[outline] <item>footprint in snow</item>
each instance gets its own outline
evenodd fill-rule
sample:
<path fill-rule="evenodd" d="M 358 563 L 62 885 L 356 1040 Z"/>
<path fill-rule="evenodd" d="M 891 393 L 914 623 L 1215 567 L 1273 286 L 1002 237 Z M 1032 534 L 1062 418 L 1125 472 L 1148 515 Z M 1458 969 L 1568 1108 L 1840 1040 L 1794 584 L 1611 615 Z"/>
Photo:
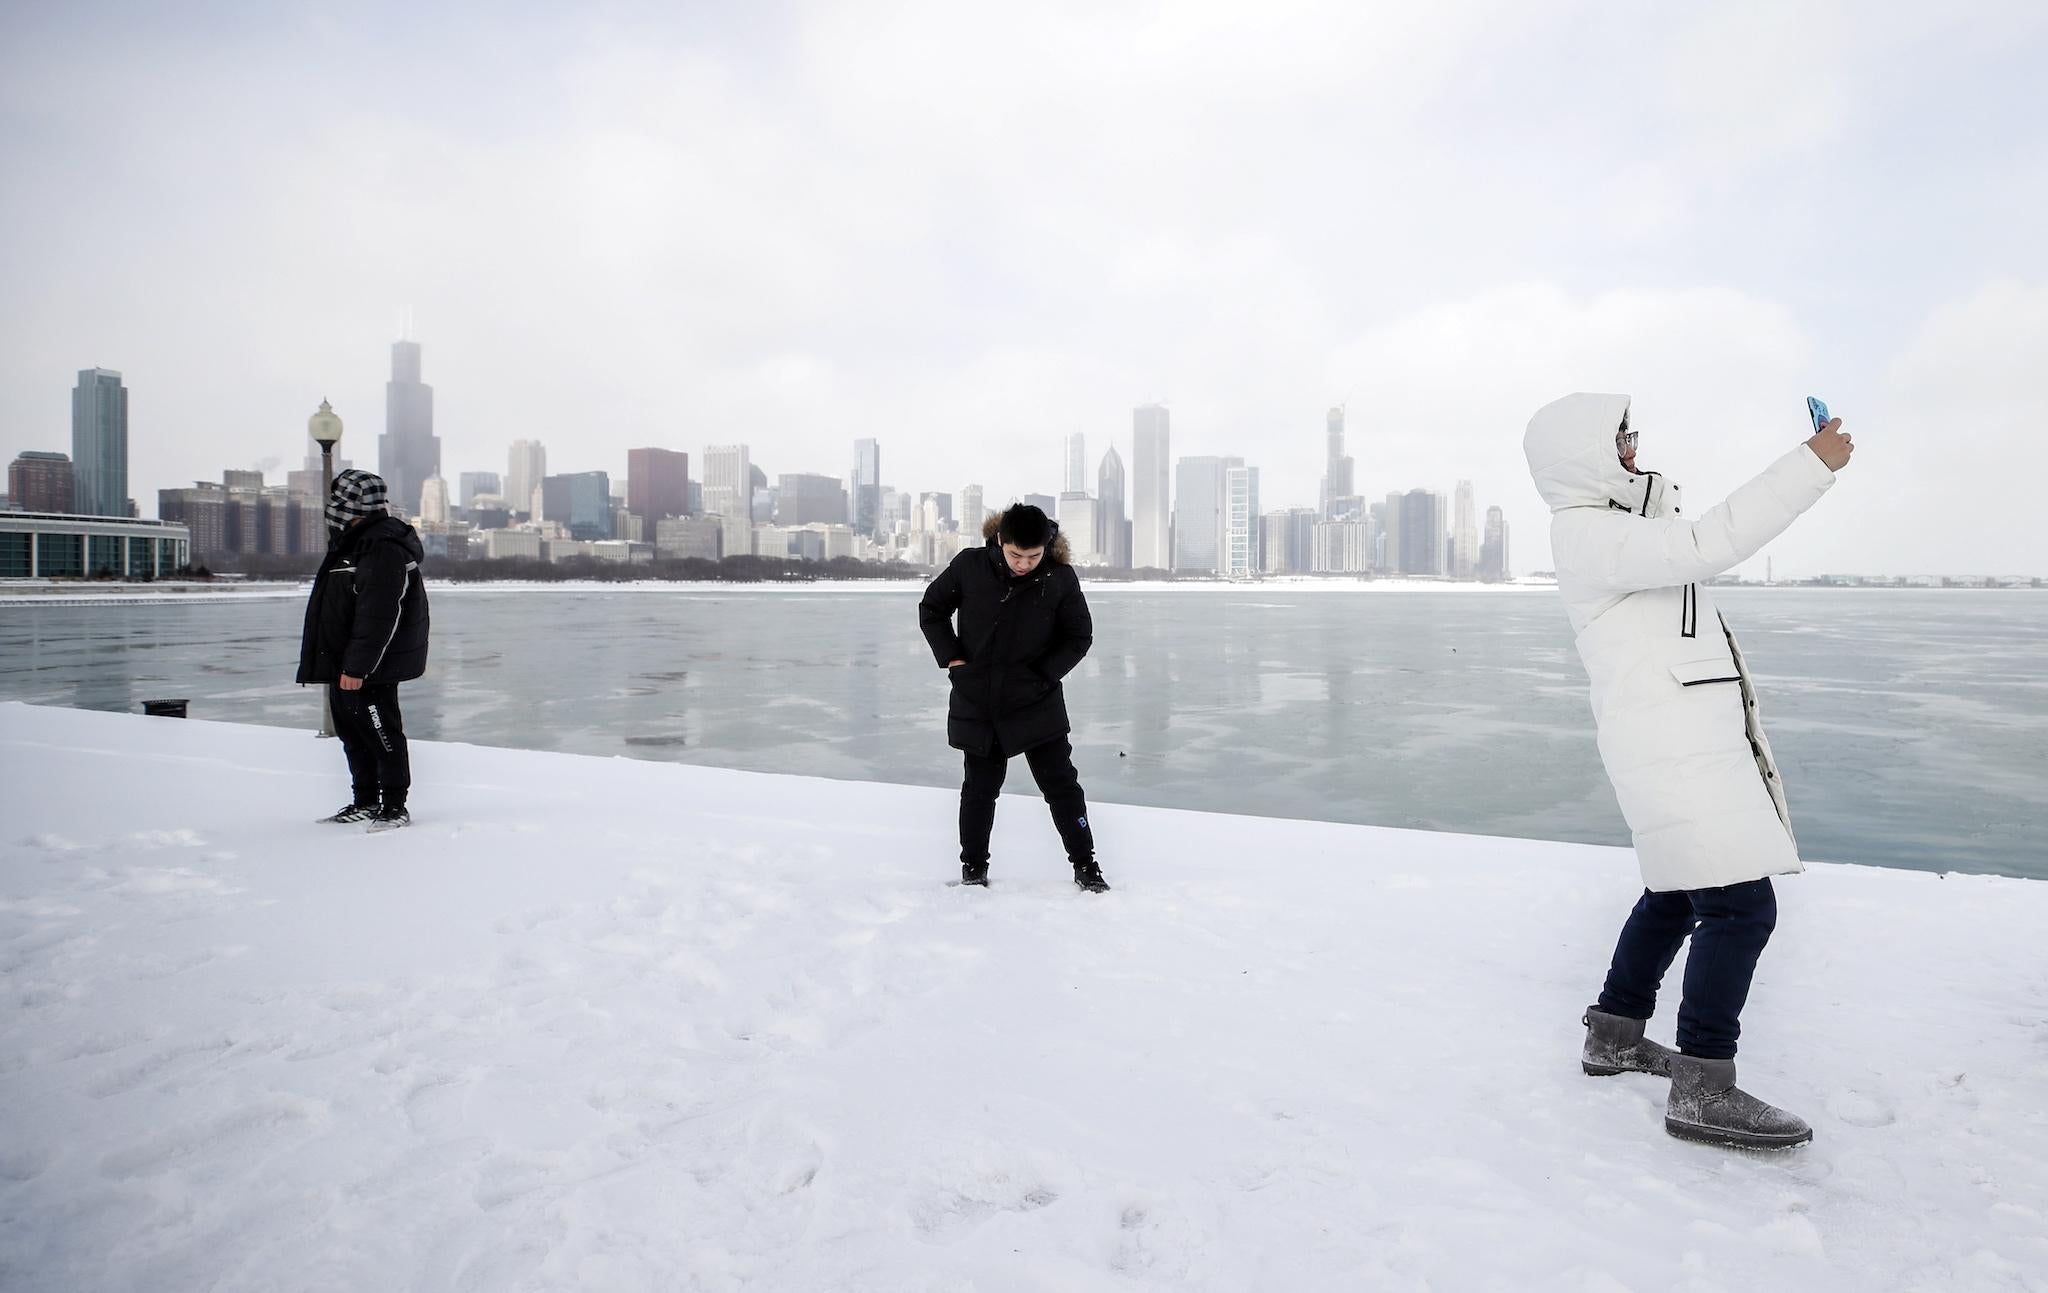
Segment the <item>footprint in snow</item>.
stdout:
<path fill-rule="evenodd" d="M 962 1228 L 974 1226 L 1002 1211 L 1025 1213 L 1039 1211 L 1059 1201 L 1059 1191 L 1030 1177 L 1016 1178 L 1000 1172 L 990 1172 L 945 1188 L 910 1205 L 910 1217 L 919 1232 L 935 1242 Z"/>
<path fill-rule="evenodd" d="M 18 1146 L 0 1149 L 0 1182 L 19 1184 L 35 1180 L 49 1167 L 52 1156 L 45 1150 Z"/>
<path fill-rule="evenodd" d="M 1889 1104 L 1876 1097 L 1856 1091 L 1842 1091 L 1830 1096 L 1826 1102 L 1827 1111 L 1836 1118 L 1853 1126 L 1875 1129 L 1892 1125 L 1897 1121 L 1897 1115 Z"/>
<path fill-rule="evenodd" d="M 434 1136 L 449 1134 L 460 1126 L 469 1093 L 474 1084 L 471 1078 L 455 1074 L 436 1074 L 416 1082 L 405 1097 L 404 1105 L 408 1122 L 415 1135 Z"/>
<path fill-rule="evenodd" d="M 106 1099 L 201 1068 L 227 1054 L 235 1045 L 229 1038 L 216 1036 L 200 1039 L 188 1039 L 165 1046 L 142 1058 L 122 1064 L 85 1085 L 83 1089 L 88 1096 L 97 1100 Z"/>
<path fill-rule="evenodd" d="M 1184 1280 L 1192 1270 L 1194 1254 L 1204 1245 L 1205 1236 L 1184 1216 L 1175 1211 L 1158 1209 L 1141 1203 L 1126 1204 L 1119 1215 L 1115 1251 L 1110 1264 L 1119 1274 L 1175 1283 Z"/>
<path fill-rule="evenodd" d="M 272 1094 L 219 1116 L 174 1127 L 104 1157 L 101 1163 L 101 1175 L 116 1181 L 152 1176 L 173 1164 L 190 1159 L 245 1160 L 259 1143 L 287 1136 L 297 1139 L 301 1128 L 322 1121 L 326 1108 L 323 1102 Z"/>

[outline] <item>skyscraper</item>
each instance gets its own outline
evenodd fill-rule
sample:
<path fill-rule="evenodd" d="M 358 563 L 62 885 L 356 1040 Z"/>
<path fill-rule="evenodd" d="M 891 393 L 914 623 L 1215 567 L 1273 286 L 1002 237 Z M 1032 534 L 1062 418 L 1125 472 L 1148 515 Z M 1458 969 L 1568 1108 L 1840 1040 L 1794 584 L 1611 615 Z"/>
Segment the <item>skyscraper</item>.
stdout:
<path fill-rule="evenodd" d="M 1262 558 L 1262 535 L 1259 524 L 1262 504 L 1260 477 L 1260 469 L 1254 466 L 1248 468 L 1249 510 L 1247 521 L 1249 557 L 1251 568 L 1255 571 L 1259 568 Z M 1240 460 L 1232 459 L 1230 465 L 1237 466 L 1242 465 Z"/>
<path fill-rule="evenodd" d="M 1362 511 L 1362 499 L 1355 494 L 1354 459 L 1345 453 L 1345 408 L 1333 407 L 1326 413 L 1326 470 L 1322 481 L 1320 513 L 1325 520 L 1356 519 Z"/>
<path fill-rule="evenodd" d="M 1104 564 L 1112 568 L 1126 569 L 1131 567 L 1131 529 L 1126 517 L 1126 474 L 1123 461 L 1113 445 L 1104 456 L 1098 472 L 1098 524 L 1101 531 L 1100 549 Z"/>
<path fill-rule="evenodd" d="M 128 392 L 118 371 L 94 368 L 80 371 L 72 396 L 72 449 L 73 499 L 70 509 L 77 514 L 124 517 L 130 514 L 128 499 Z"/>
<path fill-rule="evenodd" d="M 1131 564 L 1135 567 L 1164 569 L 1172 565 L 1171 528 L 1171 468 L 1169 411 L 1156 403 L 1134 409 L 1134 447 L 1130 502 L 1132 526 Z"/>
<path fill-rule="evenodd" d="M 1063 492 L 1087 494 L 1089 483 L 1087 476 L 1085 434 L 1076 433 L 1068 437 L 1066 444 L 1066 464 L 1064 476 Z"/>
<path fill-rule="evenodd" d="M 1452 532 L 1452 556 L 1450 574 L 1460 579 L 1471 578 L 1476 574 L 1479 557 L 1479 544 L 1473 482 L 1467 479 L 1458 481 L 1455 488 Z"/>
<path fill-rule="evenodd" d="M 419 504 L 418 515 L 422 524 L 437 525 L 447 525 L 451 519 L 449 492 L 445 479 L 434 475 L 423 482 Z"/>
<path fill-rule="evenodd" d="M 1264 554 L 1260 569 L 1262 573 L 1271 574 L 1287 573 L 1285 563 L 1287 548 L 1289 518 L 1286 511 L 1264 514 L 1258 521 L 1262 536 L 1262 550 Z"/>
<path fill-rule="evenodd" d="M 628 450 L 627 504 L 629 513 L 640 520 L 641 533 L 632 537 L 637 541 L 654 542 L 656 524 L 662 519 L 685 516 L 689 510 L 689 461 L 687 453 L 651 447 Z"/>
<path fill-rule="evenodd" d="M 753 473 L 748 446 L 744 445 L 708 446 L 704 457 L 704 504 L 707 514 L 752 520 Z"/>
<path fill-rule="evenodd" d="M 1058 520 L 1061 536 L 1068 541 L 1071 559 L 1075 565 L 1096 565 L 1105 564 L 1101 546 L 1101 514 L 1098 501 L 1086 493 L 1079 491 L 1065 491 L 1058 500 Z"/>
<path fill-rule="evenodd" d="M 959 525 L 962 532 L 975 542 L 979 542 L 987 512 L 985 504 L 983 487 L 977 484 L 971 484 L 963 487 L 960 493 Z"/>
<path fill-rule="evenodd" d="M 1440 495 L 1417 487 L 1403 497 L 1400 516 L 1401 536 L 1401 572 L 1408 575 L 1439 576 L 1445 573 L 1446 526 L 1444 498 Z"/>
<path fill-rule="evenodd" d="M 855 441 L 855 458 L 853 470 L 848 483 L 848 504 L 853 526 L 860 535 L 871 538 L 883 530 L 882 485 L 879 463 L 879 445 L 876 439 L 860 439 Z"/>
<path fill-rule="evenodd" d="M 843 525 L 847 523 L 848 499 L 842 482 L 836 477 L 805 473 L 781 474 L 777 482 L 775 523 L 784 526 L 798 526 L 814 524 Z"/>
<path fill-rule="evenodd" d="M 543 519 L 561 523 L 576 540 L 608 540 L 613 538 L 609 474 L 604 470 L 547 476 L 541 483 Z"/>
<path fill-rule="evenodd" d="M 1221 572 L 1229 579 L 1246 579 L 1257 571 L 1257 469 L 1245 467 L 1234 458 L 1224 470 L 1224 506 L 1222 539 Z"/>
<path fill-rule="evenodd" d="M 1212 456 L 1184 457 L 1177 463 L 1173 531 L 1173 570 L 1197 573 L 1217 573 L 1224 568 L 1226 486 L 1225 473 L 1236 460 Z"/>
<path fill-rule="evenodd" d="M 1478 569 L 1479 578 L 1489 580 L 1503 580 L 1511 577 L 1508 530 L 1503 511 L 1498 505 L 1487 508 L 1485 532 Z"/>
<path fill-rule="evenodd" d="M 1315 509 L 1298 507 L 1264 514 L 1262 518 L 1261 556 L 1260 569 L 1266 574 L 1303 574 L 1314 569 L 1317 516 Z"/>
<path fill-rule="evenodd" d="M 916 507 L 916 499 L 907 492 L 890 489 L 881 489 L 878 517 L 881 530 L 884 534 L 894 534 L 900 523 L 906 530 L 913 524 Z"/>
<path fill-rule="evenodd" d="M 1314 523 L 1311 568 L 1316 573 L 1339 574 L 1363 574 L 1371 568 L 1371 526 L 1369 521 L 1344 519 Z"/>
<path fill-rule="evenodd" d="M 545 446 L 541 441 L 517 440 L 510 445 L 505 491 L 507 506 L 514 514 L 532 514 L 532 519 L 540 519 L 537 513 L 531 513 L 533 494 L 547 474 L 547 458 Z"/>
<path fill-rule="evenodd" d="M 440 474 L 440 440 L 433 432 L 433 388 L 421 381 L 421 348 L 418 342 L 403 338 L 392 345 L 392 377 L 387 383 L 387 428 L 379 440 L 379 474 L 385 479 L 392 506 L 407 510 L 418 507 L 424 480 Z"/>

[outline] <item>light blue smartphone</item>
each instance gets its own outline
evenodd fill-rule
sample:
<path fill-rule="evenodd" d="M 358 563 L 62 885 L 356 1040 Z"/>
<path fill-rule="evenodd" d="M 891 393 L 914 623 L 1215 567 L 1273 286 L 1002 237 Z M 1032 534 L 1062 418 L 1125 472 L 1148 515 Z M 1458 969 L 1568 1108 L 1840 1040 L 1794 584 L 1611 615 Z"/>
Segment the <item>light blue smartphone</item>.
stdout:
<path fill-rule="evenodd" d="M 1806 401 L 1816 434 L 1822 430 L 1831 419 L 1827 404 L 1814 397 L 1809 396 Z"/>

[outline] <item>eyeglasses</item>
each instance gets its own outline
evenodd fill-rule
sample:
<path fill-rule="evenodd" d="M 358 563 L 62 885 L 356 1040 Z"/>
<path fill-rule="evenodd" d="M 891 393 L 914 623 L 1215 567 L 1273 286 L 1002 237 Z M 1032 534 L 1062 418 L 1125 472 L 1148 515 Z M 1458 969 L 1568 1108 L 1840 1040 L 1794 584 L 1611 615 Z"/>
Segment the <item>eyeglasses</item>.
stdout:
<path fill-rule="evenodd" d="M 1623 451 L 1633 450 L 1637 443 L 1638 433 L 1632 432 L 1628 429 L 1628 418 L 1626 412 L 1620 423 L 1616 436 L 1617 449 Z"/>

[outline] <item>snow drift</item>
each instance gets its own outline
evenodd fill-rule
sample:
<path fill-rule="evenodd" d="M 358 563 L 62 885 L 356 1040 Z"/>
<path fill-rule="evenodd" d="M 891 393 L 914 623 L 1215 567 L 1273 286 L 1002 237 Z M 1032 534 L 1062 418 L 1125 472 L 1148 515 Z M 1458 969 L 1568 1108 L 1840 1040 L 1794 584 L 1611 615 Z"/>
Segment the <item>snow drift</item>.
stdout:
<path fill-rule="evenodd" d="M 1101 806 L 1093 814 L 1112 895 L 1077 894 L 1038 802 L 1009 796 L 998 823 L 992 892 L 952 889 L 954 800 L 947 792 L 416 742 L 415 827 L 379 837 L 311 823 L 347 795 L 338 749 L 300 732 L 0 705 L 0 1285 L 12 1290 L 336 1289 L 2048 1289 L 2048 884 L 1822 865 L 1780 884 L 1782 918 L 1744 1022 L 1743 1083 L 1815 1124 L 1813 1147 L 1775 1159 L 1734 1155 L 1667 1139 L 1661 1081 L 1580 1075 L 1578 1022 L 1636 886 L 1626 850 Z M 1651 1032 L 1669 1040 L 1672 999 Z"/>

